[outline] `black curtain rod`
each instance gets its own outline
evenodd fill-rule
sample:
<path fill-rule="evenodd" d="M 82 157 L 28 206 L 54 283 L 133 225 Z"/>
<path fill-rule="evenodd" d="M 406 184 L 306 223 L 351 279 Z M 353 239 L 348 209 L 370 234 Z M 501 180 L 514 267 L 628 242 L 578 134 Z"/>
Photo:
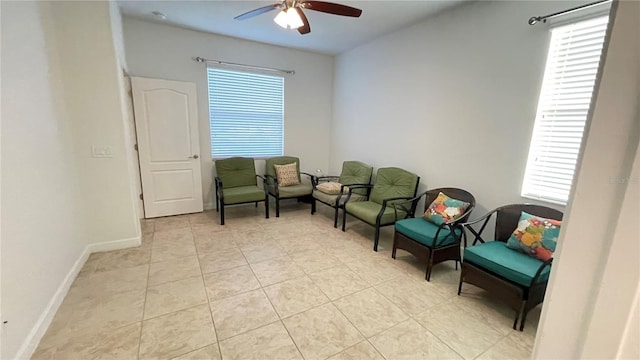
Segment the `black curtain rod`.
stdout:
<path fill-rule="evenodd" d="M 528 21 L 529 25 L 534 25 L 541 21 L 546 23 L 547 19 L 562 15 L 576 11 L 588 8 L 604 3 L 613 1 L 611 0 L 601 0 L 588 4 L 587 4 L 566 10 L 547 15 L 543 16 L 537 16 L 531 17 Z"/>

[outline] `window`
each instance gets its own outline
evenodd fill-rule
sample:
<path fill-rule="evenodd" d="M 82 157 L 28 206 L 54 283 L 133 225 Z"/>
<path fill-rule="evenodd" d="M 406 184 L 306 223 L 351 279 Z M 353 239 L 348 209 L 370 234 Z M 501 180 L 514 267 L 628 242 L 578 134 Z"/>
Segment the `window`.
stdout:
<path fill-rule="evenodd" d="M 568 200 L 585 124 L 590 105 L 608 21 L 606 16 L 556 28 L 552 30 L 550 46 L 547 61 L 522 189 L 522 196 L 565 205 Z"/>
<path fill-rule="evenodd" d="M 212 158 L 223 158 L 235 156 L 255 157 L 283 156 L 284 82 L 283 77 L 228 70 L 210 67 L 207 70 L 208 81 L 210 128 Z"/>

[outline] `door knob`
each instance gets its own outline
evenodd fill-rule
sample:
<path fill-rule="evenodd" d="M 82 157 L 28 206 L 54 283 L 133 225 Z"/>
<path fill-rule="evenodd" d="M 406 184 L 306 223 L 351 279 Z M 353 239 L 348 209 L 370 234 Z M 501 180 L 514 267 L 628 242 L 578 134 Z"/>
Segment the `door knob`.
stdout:
<path fill-rule="evenodd" d="M 189 159 L 197 159 L 200 157 L 196 154 L 194 155 L 189 157 Z"/>

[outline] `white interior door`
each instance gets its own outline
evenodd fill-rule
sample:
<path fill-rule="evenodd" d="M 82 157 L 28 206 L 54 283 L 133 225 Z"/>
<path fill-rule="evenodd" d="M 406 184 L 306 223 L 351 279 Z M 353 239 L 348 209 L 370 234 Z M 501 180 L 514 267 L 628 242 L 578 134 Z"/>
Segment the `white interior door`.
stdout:
<path fill-rule="evenodd" d="M 142 186 L 145 217 L 150 218 L 203 211 L 198 129 L 196 86 L 192 83 L 132 77 L 132 87 Z"/>

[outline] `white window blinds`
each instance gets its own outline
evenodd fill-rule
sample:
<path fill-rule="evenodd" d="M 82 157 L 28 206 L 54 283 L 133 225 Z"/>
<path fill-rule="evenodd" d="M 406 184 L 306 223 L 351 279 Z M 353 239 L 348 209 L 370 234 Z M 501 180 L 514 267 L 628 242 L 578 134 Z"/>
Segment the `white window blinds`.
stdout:
<path fill-rule="evenodd" d="M 522 196 L 565 205 L 568 199 L 594 86 L 604 41 L 608 20 L 606 16 L 560 27 L 553 29 L 547 61 L 522 189 Z"/>
<path fill-rule="evenodd" d="M 243 72 L 210 67 L 207 69 L 208 83 L 210 131 L 212 159 L 236 156 L 255 157 L 283 156 L 284 83 L 283 77 Z"/>

